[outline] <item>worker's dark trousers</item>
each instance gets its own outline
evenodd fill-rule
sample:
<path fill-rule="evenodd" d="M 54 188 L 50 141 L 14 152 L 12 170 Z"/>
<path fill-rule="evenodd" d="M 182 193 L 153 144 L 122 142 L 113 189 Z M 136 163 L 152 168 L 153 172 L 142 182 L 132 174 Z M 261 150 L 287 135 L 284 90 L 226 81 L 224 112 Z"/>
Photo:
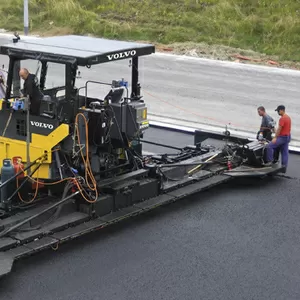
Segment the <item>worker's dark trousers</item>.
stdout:
<path fill-rule="evenodd" d="M 272 132 L 270 130 L 267 130 L 263 131 L 263 137 L 269 142 L 271 142 L 272 138 Z M 276 148 L 275 150 L 274 148 L 274 152 L 273 161 L 276 162 L 279 160 L 280 148 Z M 257 140 L 259 136 L 259 133 L 262 131 L 258 131 L 257 134 Z"/>
<path fill-rule="evenodd" d="M 291 139 L 291 138 L 290 134 L 289 136 L 281 136 L 277 137 L 276 143 L 274 143 L 270 142 L 267 147 L 267 161 L 269 162 L 273 161 L 274 157 L 274 150 L 276 149 L 280 149 L 282 166 L 283 166 L 287 167 L 288 163 L 288 157 L 289 153 L 288 146 Z"/>
<path fill-rule="evenodd" d="M 273 159 L 274 162 L 278 162 L 279 158 L 279 156 L 281 148 L 279 147 L 275 149 L 274 148 Z"/>
<path fill-rule="evenodd" d="M 31 98 L 30 103 L 31 101 L 30 106 L 30 114 L 35 116 L 39 116 L 40 114 L 41 100 L 39 99 L 32 100 Z"/>

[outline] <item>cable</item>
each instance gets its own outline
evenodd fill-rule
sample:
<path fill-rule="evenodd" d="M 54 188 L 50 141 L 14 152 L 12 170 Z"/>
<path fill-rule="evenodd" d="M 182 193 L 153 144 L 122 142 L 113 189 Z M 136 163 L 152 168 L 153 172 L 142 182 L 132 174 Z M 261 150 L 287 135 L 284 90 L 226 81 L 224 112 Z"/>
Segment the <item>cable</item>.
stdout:
<path fill-rule="evenodd" d="M 92 172 L 92 169 L 90 164 L 89 155 L 88 131 L 88 123 L 86 117 L 81 113 L 76 115 L 75 125 L 76 125 L 76 131 L 78 140 L 78 144 L 81 145 L 80 135 L 78 127 L 78 120 L 79 116 L 83 117 L 85 125 L 86 141 L 86 160 L 82 152 L 82 148 L 80 146 L 80 151 L 82 159 L 84 164 L 85 170 L 85 180 L 87 185 L 89 189 L 95 192 L 95 196 L 94 200 L 88 199 L 84 194 L 84 193 L 88 195 L 88 193 L 83 187 L 81 183 L 77 180 L 76 176 L 72 177 L 65 178 L 55 182 L 47 183 L 39 181 L 39 176 L 38 174 L 36 180 L 30 175 L 24 176 L 27 177 L 36 183 L 35 192 L 33 198 L 29 201 L 25 201 L 22 197 L 19 191 L 18 192 L 19 199 L 25 204 L 29 204 L 33 202 L 36 198 L 38 194 L 38 190 L 39 184 L 46 185 L 46 186 L 55 185 L 61 183 L 65 181 L 70 181 L 74 183 L 77 187 L 82 197 L 89 203 L 94 203 L 97 201 L 99 194 L 98 196 L 97 184 Z M 12 111 L 5 127 L 4 134 L 11 120 Z M 25 171 L 19 162 L 19 168 L 25 175 Z M 17 190 L 19 187 L 19 179 L 17 176 Z M 55 149 L 50 152 L 58 151 L 60 149 Z M 39 168 L 42 164 L 44 160 L 39 163 Z M 92 182 L 90 186 L 89 180 Z"/>
<path fill-rule="evenodd" d="M 56 219 L 57 219 L 61 211 L 62 207 L 61 205 L 59 206 L 58 206 L 51 216 L 45 221 L 42 223 L 34 227 L 30 226 L 29 228 L 20 228 L 16 231 L 28 232 L 29 231 L 38 230 L 52 222 Z M 61 198 L 62 199 L 66 197 L 68 192 L 70 188 L 70 182 L 68 182 L 65 187 L 64 190 L 63 194 Z"/>
<path fill-rule="evenodd" d="M 47 225 L 52 222 L 58 218 L 60 213 L 62 209 L 62 205 L 59 205 L 54 212 L 47 220 L 35 227 L 31 227 L 27 229 L 23 229 L 22 231 L 35 230 L 41 229 L 42 227 Z M 70 190 L 72 186 L 71 187 L 71 182 L 68 182 L 64 188 L 64 190 L 61 199 L 63 199 L 68 196 L 67 195 L 68 191 Z M 20 228 L 19 230 L 21 230 Z"/>
<path fill-rule="evenodd" d="M 82 148 L 80 148 L 80 152 L 82 159 L 84 163 L 85 169 L 85 176 L 86 182 L 88 186 L 91 190 L 94 190 L 96 188 L 89 185 L 89 181 L 87 175 L 89 175 L 91 180 L 92 180 L 92 183 L 95 183 L 93 175 L 90 171 L 91 166 L 90 165 L 89 156 L 89 152 L 88 133 L 88 127 L 86 118 L 82 113 L 78 113 L 76 116 L 76 118 L 75 122 L 77 126 L 76 127 L 76 131 L 78 139 L 78 144 L 81 145 L 80 135 L 78 127 L 78 116 L 82 116 L 84 120 L 85 125 L 86 143 L 85 145 L 86 149 L 86 155 L 87 159 L 86 160 L 82 151 Z"/>
<path fill-rule="evenodd" d="M 10 123 L 12 117 L 13 111 L 11 111 L 8 119 L 5 126 L 4 130 L 2 134 L 2 137 L 4 137 L 7 129 Z"/>
<path fill-rule="evenodd" d="M 21 201 L 26 204 L 30 204 L 31 203 L 36 199 L 38 192 L 38 184 L 37 182 L 35 192 L 33 198 L 29 201 L 25 201 L 22 197 L 20 193 L 20 191 L 18 191 L 18 196 Z M 44 160 L 43 158 L 39 164 L 37 168 L 37 173 L 39 173 L 39 169 L 42 164 Z M 17 186 L 17 190 L 19 189 L 19 179 L 17 176 L 16 180 Z M 34 172 L 32 172 L 30 176 L 32 176 Z M 37 180 L 39 177 L 39 175 L 37 175 Z M 21 186 L 20 188 L 22 188 L 22 184 Z"/>
<path fill-rule="evenodd" d="M 26 175 L 24 176 L 30 178 L 32 181 L 38 184 L 46 185 L 50 185 L 48 186 L 59 184 L 65 181 L 72 180 L 75 178 L 71 177 L 64 178 L 58 181 L 47 183 L 39 181 L 38 178 L 36 179 L 29 175 Z M 18 163 L 19 165 L 19 169 L 25 174 L 25 169 L 22 168 L 20 163 Z M 43 160 L 45 160 L 45 153 L 44 155 L 37 159 L 36 162 L 40 159 Z M 52 150 L 51 149 L 51 153 L 61 150 L 57 148 Z"/>
<path fill-rule="evenodd" d="M 11 232 L 12 232 L 20 227 L 36 218 L 58 206 L 66 202 L 71 199 L 78 194 L 79 194 L 79 191 L 78 191 L 73 194 L 64 198 L 52 205 L 39 212 L 16 224 L 9 228 L 5 229 L 4 230 L 0 232 L 0 238 L 4 237 L 6 235 Z"/>
<path fill-rule="evenodd" d="M 95 199 L 93 200 L 87 199 L 82 193 L 83 189 L 84 190 L 80 184 L 77 180 L 75 182 L 82 196 L 86 201 L 90 203 L 94 203 L 97 201 L 98 195 L 97 184 L 92 172 L 92 169 L 90 164 L 89 155 L 88 128 L 88 123 L 86 118 L 84 114 L 80 113 L 76 114 L 75 123 L 76 132 L 78 140 L 78 144 L 81 145 L 80 135 L 78 127 L 79 123 L 78 122 L 79 115 L 83 118 L 85 125 L 85 129 L 86 141 L 85 146 L 86 144 L 86 160 L 83 153 L 81 147 L 80 148 L 80 153 L 84 164 L 85 170 L 85 177 L 86 183 L 90 190 L 94 191 L 95 193 Z M 93 187 L 91 187 L 88 179 L 88 176 L 91 181 L 93 185 Z"/>
<path fill-rule="evenodd" d="M 95 203 L 98 197 L 98 194 L 96 190 L 96 195 L 95 200 L 93 200 L 87 199 L 83 193 L 83 191 L 87 193 L 83 188 L 79 181 L 77 180 L 76 176 L 72 177 L 68 177 L 55 182 L 52 182 L 48 183 L 42 182 L 37 179 L 35 179 L 28 175 L 24 176 L 27 177 L 37 184 L 37 185 L 36 189 L 40 183 L 41 184 L 45 186 L 49 186 L 59 184 L 65 181 L 67 181 L 71 182 L 76 185 L 81 195 L 87 202 L 91 203 Z M 21 166 L 20 165 L 20 169 L 24 172 L 25 172 Z M 32 201 L 30 202 L 24 202 L 27 203 L 31 203 Z"/>
<path fill-rule="evenodd" d="M 46 186 L 55 185 L 61 183 L 65 181 L 70 181 L 74 183 L 77 187 L 80 193 L 85 200 L 90 203 L 95 203 L 98 197 L 98 194 L 96 189 L 96 193 L 97 197 L 93 200 L 88 199 L 84 196 L 82 192 L 85 191 L 82 186 L 79 182 L 76 177 L 71 177 L 65 178 L 55 182 L 47 183 L 39 181 L 35 179 L 28 175 L 25 176 L 28 177 L 34 182 L 38 184 L 36 185 L 41 184 Z M 23 169 L 20 166 L 21 170 Z"/>

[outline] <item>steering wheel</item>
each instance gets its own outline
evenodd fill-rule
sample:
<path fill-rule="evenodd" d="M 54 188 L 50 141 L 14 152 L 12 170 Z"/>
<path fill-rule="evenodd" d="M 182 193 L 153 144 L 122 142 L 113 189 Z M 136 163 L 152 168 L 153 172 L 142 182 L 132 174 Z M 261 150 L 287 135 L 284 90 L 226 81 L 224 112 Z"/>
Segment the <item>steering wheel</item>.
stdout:
<path fill-rule="evenodd" d="M 224 133 L 224 135 L 229 137 L 230 135 L 230 131 L 226 130 Z"/>
<path fill-rule="evenodd" d="M 98 101 L 94 101 L 89 104 L 90 109 L 91 108 L 95 108 L 97 107 L 101 108 L 103 104 L 104 100 L 100 100 Z"/>

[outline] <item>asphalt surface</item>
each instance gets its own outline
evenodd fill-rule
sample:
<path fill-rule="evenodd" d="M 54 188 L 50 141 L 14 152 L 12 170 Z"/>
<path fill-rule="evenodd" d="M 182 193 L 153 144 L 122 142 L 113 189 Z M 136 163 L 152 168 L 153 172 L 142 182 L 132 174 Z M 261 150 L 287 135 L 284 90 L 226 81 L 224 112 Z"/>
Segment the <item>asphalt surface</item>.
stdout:
<path fill-rule="evenodd" d="M 280 104 L 286 105 L 287 111 L 293 119 L 292 139 L 300 140 L 300 120 L 299 116 L 300 106 L 299 98 L 300 92 L 300 71 L 295 71 L 278 69 L 273 67 L 250 66 L 242 64 L 205 60 L 158 54 L 141 58 L 140 63 L 140 79 L 144 98 L 147 104 L 149 113 L 162 118 L 171 118 L 176 123 L 182 122 L 189 126 L 199 123 L 224 127 L 226 124 L 231 128 L 256 133 L 260 122 L 256 109 L 260 105 L 264 105 L 269 113 L 278 121 L 278 117 L 274 110 Z M 94 66 L 90 69 L 81 68 L 81 77 L 78 81 L 77 86 L 83 86 L 86 80 L 94 80 L 108 82 L 123 78 L 130 80 L 131 75 L 127 60 Z M 64 70 L 56 66 L 51 66 L 49 70 L 49 79 L 46 83 L 46 87 L 52 87 L 63 82 Z M 103 96 L 109 91 L 98 85 L 89 85 L 89 93 L 98 96 Z M 37 64 L 31 62 L 22 65 L 29 68 L 31 72 L 35 72 Z M 0 55 L 0 67 L 3 63 L 7 66 L 7 58 Z M 0 45 L 8 42 L 8 39 L 0 36 Z"/>
<path fill-rule="evenodd" d="M 165 207 L 81 239 L 62 246 L 58 251 L 48 251 L 17 262 L 11 275 L 0 281 L 0 298 L 7 300 L 29 299 L 34 300 L 93 300 L 97 299 L 136 300 L 166 299 L 187 300 L 203 299 L 210 300 L 247 300 L 251 299 L 294 300 L 300 299 L 300 251 L 299 227 L 300 223 L 299 189 L 300 177 L 298 169 L 300 156 L 290 155 L 290 167 L 287 174 L 290 178 L 271 178 L 267 182 L 258 180 L 226 185 Z M 146 138 L 173 145 L 191 144 L 194 139 L 189 135 L 154 129 L 150 129 L 146 134 Z M 164 151 L 151 146 L 145 147 L 147 151 Z"/>

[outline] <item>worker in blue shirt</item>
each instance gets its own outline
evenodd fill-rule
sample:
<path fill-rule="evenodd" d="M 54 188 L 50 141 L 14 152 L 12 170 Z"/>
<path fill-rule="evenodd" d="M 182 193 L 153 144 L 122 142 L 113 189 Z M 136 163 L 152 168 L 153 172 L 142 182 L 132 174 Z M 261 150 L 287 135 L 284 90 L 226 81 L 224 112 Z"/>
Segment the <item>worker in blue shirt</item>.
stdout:
<path fill-rule="evenodd" d="M 269 115 L 266 112 L 265 107 L 261 106 L 260 105 L 257 109 L 258 115 L 262 117 L 262 120 L 261 124 L 260 129 L 257 134 L 257 139 L 259 139 L 260 132 L 262 134 L 262 138 L 266 139 L 268 142 L 272 141 L 272 134 L 275 134 L 275 122 L 273 118 Z M 275 151 L 274 149 L 274 156 L 273 163 L 277 163 L 279 159 L 280 149 L 276 149 Z"/>
<path fill-rule="evenodd" d="M 262 133 L 264 139 L 271 141 L 272 139 L 272 133 L 275 133 L 275 122 L 273 118 L 269 115 L 266 112 L 265 108 L 263 106 L 259 106 L 257 110 L 258 111 L 258 115 L 262 117 L 262 120 L 259 132 L 258 133 L 257 137 L 259 134 L 260 133 Z"/>

